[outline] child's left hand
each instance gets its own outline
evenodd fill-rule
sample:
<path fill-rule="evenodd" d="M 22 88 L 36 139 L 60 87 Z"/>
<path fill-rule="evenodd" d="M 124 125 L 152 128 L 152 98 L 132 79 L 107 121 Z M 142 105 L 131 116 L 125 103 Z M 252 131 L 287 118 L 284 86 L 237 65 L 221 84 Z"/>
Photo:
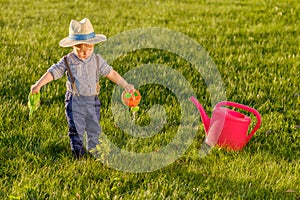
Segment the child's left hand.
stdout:
<path fill-rule="evenodd" d="M 127 92 L 134 91 L 135 89 L 133 84 L 127 84 L 124 88 Z"/>

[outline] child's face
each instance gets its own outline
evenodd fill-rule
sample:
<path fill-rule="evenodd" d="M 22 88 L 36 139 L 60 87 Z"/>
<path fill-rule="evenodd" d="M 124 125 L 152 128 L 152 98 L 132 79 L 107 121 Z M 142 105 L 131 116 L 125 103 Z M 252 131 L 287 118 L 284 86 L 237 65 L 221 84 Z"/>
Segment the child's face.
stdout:
<path fill-rule="evenodd" d="M 78 44 L 74 46 L 73 47 L 73 48 L 75 52 L 75 53 L 80 59 L 85 60 L 90 56 L 91 56 L 94 50 L 94 45 L 92 44 Z"/>

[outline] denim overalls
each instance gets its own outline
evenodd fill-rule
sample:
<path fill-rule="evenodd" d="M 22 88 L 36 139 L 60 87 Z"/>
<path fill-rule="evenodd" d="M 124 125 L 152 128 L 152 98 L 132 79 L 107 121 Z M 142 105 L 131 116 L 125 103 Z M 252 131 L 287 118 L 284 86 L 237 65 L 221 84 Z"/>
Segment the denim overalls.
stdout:
<path fill-rule="evenodd" d="M 74 53 L 69 53 L 66 57 L 71 72 L 74 79 L 74 84 L 70 83 L 72 82 L 69 73 L 66 85 L 67 87 L 67 91 L 65 95 L 65 112 L 68 125 L 68 133 L 70 140 L 71 150 L 75 158 L 81 157 L 85 152 L 85 150 L 91 151 L 99 142 L 98 138 L 101 132 L 100 119 L 100 102 L 98 96 L 99 89 L 98 85 L 99 79 L 99 75 L 106 76 L 112 69 L 100 55 L 94 53 L 85 61 L 83 61 L 77 57 Z M 61 78 L 67 70 L 67 65 L 63 58 L 56 64 L 51 66 L 48 70 L 53 76 L 55 80 Z M 86 140 L 84 143 L 84 135 L 86 132 Z M 76 87 L 75 90 L 71 87 Z"/>

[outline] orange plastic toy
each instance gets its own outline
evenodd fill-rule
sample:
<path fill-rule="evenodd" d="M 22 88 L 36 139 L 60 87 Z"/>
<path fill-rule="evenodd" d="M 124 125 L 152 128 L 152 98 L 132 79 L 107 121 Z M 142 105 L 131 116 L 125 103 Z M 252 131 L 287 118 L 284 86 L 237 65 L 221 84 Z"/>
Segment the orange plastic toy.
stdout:
<path fill-rule="evenodd" d="M 137 90 L 130 92 L 124 91 L 122 94 L 122 100 L 124 104 L 132 108 L 137 106 L 140 102 L 141 98 L 141 96 L 138 90 Z"/>

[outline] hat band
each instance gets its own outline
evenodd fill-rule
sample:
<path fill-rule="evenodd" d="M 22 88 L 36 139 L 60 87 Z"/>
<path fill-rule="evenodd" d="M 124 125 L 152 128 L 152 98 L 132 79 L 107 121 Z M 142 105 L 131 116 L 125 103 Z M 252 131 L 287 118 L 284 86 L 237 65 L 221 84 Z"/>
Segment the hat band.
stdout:
<path fill-rule="evenodd" d="M 93 31 L 92 33 L 86 34 L 81 34 L 69 35 L 69 39 L 74 40 L 80 40 L 78 41 L 87 40 L 93 38 L 95 38 L 95 34 Z"/>

